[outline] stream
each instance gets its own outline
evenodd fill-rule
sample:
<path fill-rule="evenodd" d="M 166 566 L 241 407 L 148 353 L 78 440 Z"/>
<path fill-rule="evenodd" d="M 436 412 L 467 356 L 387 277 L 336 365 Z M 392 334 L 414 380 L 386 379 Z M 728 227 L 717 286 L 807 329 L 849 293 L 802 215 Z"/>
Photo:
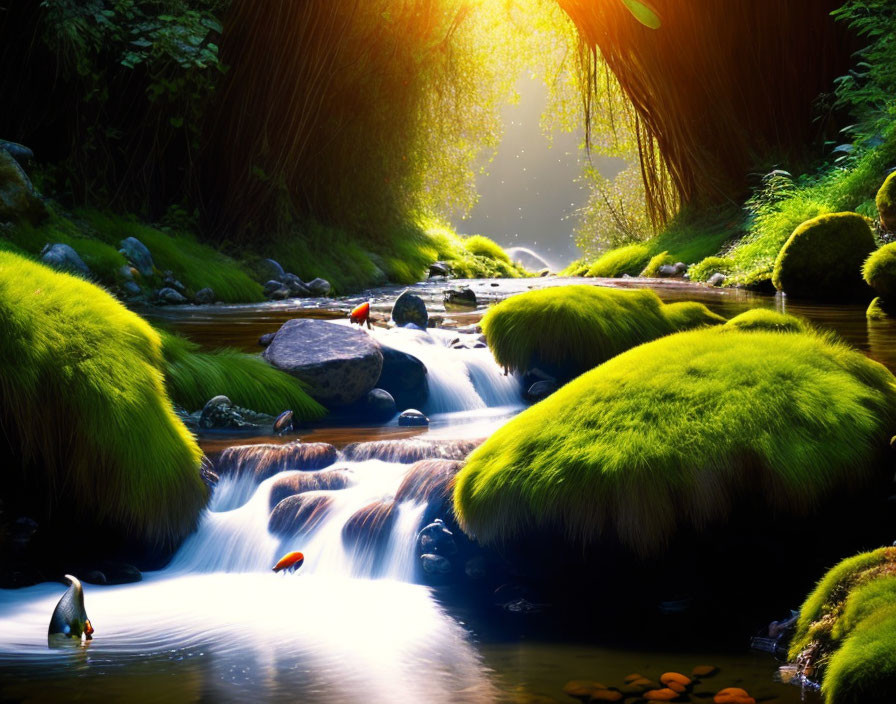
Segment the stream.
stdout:
<path fill-rule="evenodd" d="M 669 669 L 688 673 L 697 665 L 712 664 L 721 670 L 705 691 L 731 686 L 745 687 L 758 701 L 817 702 L 816 695 L 774 681 L 776 663 L 771 657 L 746 651 L 682 650 L 672 641 L 648 650 L 602 644 L 600 633 L 576 633 L 560 639 L 487 624 L 442 601 L 417 575 L 415 539 L 427 511 L 426 501 L 396 500 L 417 448 L 434 445 L 448 457 L 486 436 L 522 409 L 520 380 L 502 373 L 487 348 L 454 349 L 452 342 L 476 339 L 463 328 L 477 322 L 487 304 L 530 288 L 578 283 L 652 288 L 665 300 L 697 300 L 728 317 L 758 305 L 788 311 L 832 330 L 862 351 L 896 371 L 896 325 L 865 322 L 864 307 L 790 303 L 779 297 L 660 281 L 545 278 L 489 281 L 427 281 L 409 288 L 423 297 L 441 327 L 427 332 L 377 327 L 370 334 L 422 360 L 429 370 L 430 397 L 423 411 L 432 419 L 429 428 L 316 426 L 283 439 L 209 436 L 200 440 L 222 476 L 198 528 L 163 571 L 146 573 L 141 583 L 117 586 L 85 585 L 87 611 L 96 630 L 94 641 L 61 650 L 48 650 L 46 635 L 50 614 L 65 588 L 56 582 L 0 593 L 0 701 L 179 702 L 183 701 L 418 702 L 573 702 L 561 690 L 569 679 L 591 679 L 617 686 L 632 671 L 655 679 Z M 384 323 L 400 287 L 388 287 L 341 299 L 304 299 L 252 305 L 185 306 L 139 311 L 211 349 L 225 344 L 257 352 L 259 335 L 276 331 L 285 320 L 301 316 L 341 319 L 359 302 L 371 299 L 374 323 Z M 301 495 L 318 502 L 301 526 L 272 534 L 268 526 L 277 483 L 306 472 L 268 471 L 289 463 L 290 442 L 300 438 L 307 442 L 329 442 L 339 449 L 334 461 L 314 471 L 339 473 L 339 488 L 323 488 Z M 388 513 L 374 537 L 347 542 L 345 535 L 372 506 Z M 473 287 L 480 304 L 476 310 L 446 311 L 441 298 L 446 287 Z M 282 553 L 300 549 L 307 558 L 298 572 L 274 574 L 270 568 Z"/>

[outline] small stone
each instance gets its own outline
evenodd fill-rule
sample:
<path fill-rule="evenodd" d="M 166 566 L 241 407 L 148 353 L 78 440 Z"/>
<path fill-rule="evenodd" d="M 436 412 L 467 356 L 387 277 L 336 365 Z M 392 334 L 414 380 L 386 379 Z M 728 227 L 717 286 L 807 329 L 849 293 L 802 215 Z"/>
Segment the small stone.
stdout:
<path fill-rule="evenodd" d="M 290 273 L 285 273 L 280 279 L 282 286 L 288 289 L 289 292 L 292 297 L 310 297 L 312 294 L 307 284 L 305 284 L 297 275 Z"/>
<path fill-rule="evenodd" d="M 180 293 L 176 290 L 170 287 L 165 287 L 156 291 L 156 298 L 160 304 L 175 305 L 188 303 L 188 300 Z"/>
<path fill-rule="evenodd" d="M 550 276 L 552 272 L 549 268 L 542 268 L 535 273 L 539 277 L 546 277 Z"/>
<path fill-rule="evenodd" d="M 396 300 L 392 309 L 391 316 L 395 323 L 400 326 L 405 326 L 412 323 L 422 330 L 426 330 L 428 323 L 428 315 L 425 303 L 420 297 L 405 290 Z"/>
<path fill-rule="evenodd" d="M 679 697 L 679 693 L 669 688 L 664 688 L 660 689 L 655 689 L 644 692 L 643 697 L 645 700 L 652 701 L 673 701 Z"/>
<path fill-rule="evenodd" d="M 640 680 L 645 679 L 641 674 L 637 673 L 633 673 L 624 677 L 624 683 L 630 684 L 636 681 L 636 680 Z"/>
<path fill-rule="evenodd" d="M 285 273 L 285 271 L 281 265 L 275 260 L 269 258 L 261 260 L 255 272 L 260 272 L 262 276 L 266 276 L 273 279 L 280 279 Z"/>
<path fill-rule="evenodd" d="M 546 398 L 555 392 L 558 387 L 557 383 L 553 381 L 537 381 L 528 388 L 525 394 L 525 399 L 531 403 L 536 403 Z"/>
<path fill-rule="evenodd" d="M 390 393 L 380 388 L 375 388 L 368 392 L 364 404 L 364 410 L 366 414 L 371 420 L 380 421 L 386 421 L 392 418 L 396 414 L 397 410 L 396 402 Z"/>
<path fill-rule="evenodd" d="M 151 277 L 154 272 L 154 262 L 151 254 L 149 250 L 141 241 L 134 237 L 128 237 L 120 241 L 119 247 L 119 251 L 139 272 L 144 277 Z"/>
<path fill-rule="evenodd" d="M 694 667 L 692 671 L 692 676 L 695 677 L 702 677 L 700 678 L 710 677 L 718 672 L 720 670 L 716 666 L 708 665 L 699 665 Z"/>
<path fill-rule="evenodd" d="M 281 287 L 268 293 L 268 297 L 272 300 L 284 300 L 290 298 L 290 292 L 288 288 L 284 287 Z"/>
<path fill-rule="evenodd" d="M 660 682 L 668 687 L 673 683 L 677 684 L 683 687 L 688 687 L 691 683 L 691 679 L 683 674 L 676 672 L 667 672 L 660 676 Z"/>
<path fill-rule="evenodd" d="M 210 304 L 214 303 L 216 299 L 216 295 L 213 289 L 208 287 L 196 291 L 195 298 L 196 303 L 201 304 Z"/>
<path fill-rule="evenodd" d="M 438 261 L 430 265 L 429 270 L 429 277 L 431 278 L 435 276 L 442 276 L 447 277 L 451 275 L 452 270 L 450 265 L 445 262 Z"/>
<path fill-rule="evenodd" d="M 469 288 L 465 288 L 460 290 L 447 290 L 444 294 L 444 303 L 446 307 L 454 307 L 475 308 L 477 304 L 477 298 L 475 292 Z"/>
<path fill-rule="evenodd" d="M 451 572 L 452 568 L 450 561 L 444 557 L 432 554 L 423 554 L 420 559 L 423 571 L 430 576 L 440 576 L 445 575 Z"/>
<path fill-rule="evenodd" d="M 305 284 L 313 296 L 320 297 L 328 296 L 331 290 L 331 285 L 327 280 L 318 277 Z"/>
<path fill-rule="evenodd" d="M 414 409 L 407 409 L 400 414 L 398 420 L 398 426 L 416 427 L 429 425 L 429 420 L 421 411 Z"/>
<path fill-rule="evenodd" d="M 263 347 L 268 347 L 271 343 L 276 335 L 276 333 L 265 333 L 259 337 L 258 344 Z"/>
<path fill-rule="evenodd" d="M 739 688 L 732 687 L 720 690 L 713 698 L 714 704 L 756 704 L 755 699 L 748 694 L 746 690 Z"/>
<path fill-rule="evenodd" d="M 726 280 L 726 276 L 718 271 L 711 276 L 710 276 L 707 282 L 710 286 L 716 287 L 720 287 L 724 284 Z"/>
<path fill-rule="evenodd" d="M 418 548 L 421 553 L 439 554 L 445 556 L 450 556 L 457 553 L 457 549 L 453 534 L 440 519 L 436 519 L 434 522 L 426 526 L 418 533 L 417 540 Z"/>
<path fill-rule="evenodd" d="M 278 279 L 271 279 L 266 281 L 263 287 L 266 294 L 283 287 L 283 283 Z"/>

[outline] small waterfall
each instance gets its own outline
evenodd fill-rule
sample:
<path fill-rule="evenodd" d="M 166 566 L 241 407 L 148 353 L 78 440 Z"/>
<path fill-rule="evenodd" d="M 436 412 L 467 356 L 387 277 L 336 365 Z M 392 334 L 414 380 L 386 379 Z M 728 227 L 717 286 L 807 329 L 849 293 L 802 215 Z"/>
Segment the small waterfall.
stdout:
<path fill-rule="evenodd" d="M 508 248 L 505 250 L 508 255 L 514 262 L 519 263 L 528 269 L 533 270 L 537 268 L 546 268 L 556 272 L 557 268 L 549 262 L 541 255 L 529 248 L 517 246 Z"/>

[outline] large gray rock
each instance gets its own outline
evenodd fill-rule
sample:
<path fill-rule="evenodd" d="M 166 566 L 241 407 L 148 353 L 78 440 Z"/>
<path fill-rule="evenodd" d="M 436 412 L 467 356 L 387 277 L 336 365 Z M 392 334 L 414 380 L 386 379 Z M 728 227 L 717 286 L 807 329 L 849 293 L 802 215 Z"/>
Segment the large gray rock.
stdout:
<path fill-rule="evenodd" d="M 428 392 L 427 369 L 423 362 L 416 357 L 412 355 L 385 345 L 381 344 L 381 349 L 384 361 L 380 377 L 376 385 L 391 394 L 400 410 L 423 407 L 428 399 Z"/>
<path fill-rule="evenodd" d="M 148 248 L 139 240 L 133 237 L 127 237 L 120 242 L 120 252 L 140 273 L 144 277 L 151 277 L 154 272 L 154 262 L 151 254 Z"/>
<path fill-rule="evenodd" d="M 41 262 L 55 269 L 81 275 L 86 277 L 90 275 L 90 270 L 73 248 L 66 244 L 57 243 L 52 245 L 46 245 L 41 254 Z"/>
<path fill-rule="evenodd" d="M 310 297 L 312 294 L 308 287 L 297 275 L 290 273 L 285 273 L 280 280 L 284 288 L 287 288 L 291 297 Z"/>
<path fill-rule="evenodd" d="M 189 302 L 186 297 L 172 287 L 164 287 L 154 292 L 159 304 L 166 305 L 176 305 L 185 304 Z"/>
<path fill-rule="evenodd" d="M 257 268 L 262 278 L 279 280 L 284 276 L 285 271 L 281 265 L 276 260 L 270 259 L 263 259 L 258 264 Z"/>
<path fill-rule="evenodd" d="M 391 316 L 395 323 L 400 326 L 404 326 L 410 323 L 424 330 L 428 327 L 428 315 L 425 303 L 420 297 L 406 290 L 398 296 L 393 306 Z"/>
<path fill-rule="evenodd" d="M 6 149 L 0 149 L 0 222 L 26 220 L 35 223 L 39 222 L 47 216 L 47 211 L 42 201 L 36 192 L 28 176 L 13 156 Z"/>
<path fill-rule="evenodd" d="M 306 319 L 292 319 L 283 325 L 263 354 L 264 358 L 275 367 L 292 375 L 306 383 L 312 396 L 325 405 L 333 406 L 348 405 L 364 397 L 376 384 L 382 370 L 383 356 L 378 345 L 366 334 L 360 330 L 320 320 Z"/>
<path fill-rule="evenodd" d="M 319 297 L 328 296 L 331 290 L 331 285 L 327 280 L 318 277 L 305 284 L 313 295 Z"/>

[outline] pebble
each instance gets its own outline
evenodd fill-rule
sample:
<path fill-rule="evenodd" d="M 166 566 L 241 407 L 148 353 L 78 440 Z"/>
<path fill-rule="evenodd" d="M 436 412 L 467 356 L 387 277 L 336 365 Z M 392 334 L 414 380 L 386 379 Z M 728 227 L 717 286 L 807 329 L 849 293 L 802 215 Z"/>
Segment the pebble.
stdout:
<path fill-rule="evenodd" d="M 668 688 L 649 690 L 643 694 L 643 699 L 650 701 L 671 701 L 677 699 L 680 693 Z"/>
<path fill-rule="evenodd" d="M 720 690 L 713 698 L 714 704 L 756 704 L 756 700 L 747 693 L 744 689 L 732 687 Z"/>
<path fill-rule="evenodd" d="M 593 697 L 594 693 L 607 690 L 606 685 L 595 681 L 575 680 L 566 683 L 563 688 L 563 692 L 574 698 L 588 699 Z"/>
<path fill-rule="evenodd" d="M 692 671 L 692 677 L 710 677 L 714 675 L 719 671 L 718 667 L 710 665 L 699 665 L 694 667 Z"/>

